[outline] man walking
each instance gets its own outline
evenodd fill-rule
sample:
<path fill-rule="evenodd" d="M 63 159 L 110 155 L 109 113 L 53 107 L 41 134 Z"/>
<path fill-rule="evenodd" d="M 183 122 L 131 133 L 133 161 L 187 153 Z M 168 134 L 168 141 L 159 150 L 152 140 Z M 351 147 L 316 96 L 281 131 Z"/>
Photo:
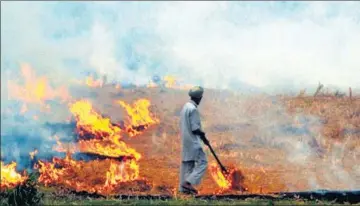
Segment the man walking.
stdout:
<path fill-rule="evenodd" d="M 205 145 L 209 144 L 202 129 L 199 112 L 197 108 L 201 101 L 203 96 L 204 90 L 201 86 L 196 86 L 191 89 L 188 93 L 191 98 L 191 100 L 185 104 L 181 112 L 181 124 L 180 122 L 182 145 L 182 159 L 180 169 L 180 174 L 179 191 L 183 193 L 192 194 L 198 194 L 197 190 L 192 185 L 198 185 L 206 171 L 208 163 L 206 155 L 203 150 L 200 140 L 201 139 Z"/>

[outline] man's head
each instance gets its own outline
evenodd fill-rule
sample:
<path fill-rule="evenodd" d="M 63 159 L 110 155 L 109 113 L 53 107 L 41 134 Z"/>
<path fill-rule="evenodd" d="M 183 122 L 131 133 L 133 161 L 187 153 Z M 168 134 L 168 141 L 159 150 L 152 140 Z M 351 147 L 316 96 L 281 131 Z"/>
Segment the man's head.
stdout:
<path fill-rule="evenodd" d="M 191 100 L 192 100 L 198 105 L 199 105 L 203 96 L 204 90 L 203 88 L 199 86 L 194 86 L 196 87 L 191 88 L 188 93 L 191 98 Z"/>

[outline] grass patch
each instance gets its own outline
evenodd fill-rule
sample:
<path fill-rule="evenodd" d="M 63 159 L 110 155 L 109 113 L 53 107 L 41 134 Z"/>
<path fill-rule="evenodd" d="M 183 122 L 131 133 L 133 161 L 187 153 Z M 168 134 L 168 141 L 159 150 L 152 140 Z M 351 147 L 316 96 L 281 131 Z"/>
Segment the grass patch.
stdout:
<path fill-rule="evenodd" d="M 126 199 L 92 199 L 88 198 L 71 200 L 73 199 L 53 199 L 48 197 L 43 200 L 42 204 L 45 205 L 270 205 L 331 205 L 335 203 L 329 202 L 314 201 L 298 200 L 270 200 L 258 199 L 236 200 L 204 200 L 192 198 L 182 199 L 158 200 L 148 200 Z"/>

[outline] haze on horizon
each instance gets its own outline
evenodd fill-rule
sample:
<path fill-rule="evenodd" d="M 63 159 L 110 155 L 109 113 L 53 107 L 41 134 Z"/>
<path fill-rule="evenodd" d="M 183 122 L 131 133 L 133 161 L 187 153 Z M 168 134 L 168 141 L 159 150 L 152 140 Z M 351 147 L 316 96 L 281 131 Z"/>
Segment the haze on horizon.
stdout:
<path fill-rule="evenodd" d="M 19 63 L 29 63 L 38 75 L 46 75 L 56 84 L 69 84 L 71 79 L 85 77 L 88 72 L 95 72 L 101 75 L 106 74 L 109 80 L 140 84 L 147 83 L 153 75 L 172 75 L 191 84 L 200 84 L 209 88 L 254 88 L 278 91 L 295 90 L 317 86 L 318 82 L 346 90 L 351 86 L 355 90 L 360 88 L 360 2 L 354 2 L 224 2 L 95 2 L 1 2 L 1 82 L 11 79 L 19 78 Z"/>

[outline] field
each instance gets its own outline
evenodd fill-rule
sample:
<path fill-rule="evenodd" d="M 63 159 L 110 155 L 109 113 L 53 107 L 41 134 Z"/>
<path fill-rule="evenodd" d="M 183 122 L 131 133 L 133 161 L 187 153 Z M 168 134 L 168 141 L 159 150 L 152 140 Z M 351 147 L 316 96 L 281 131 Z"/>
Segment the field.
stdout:
<path fill-rule="evenodd" d="M 360 115 L 360 103 L 359 99 L 338 98 L 333 96 L 305 97 L 294 97 L 246 96 L 233 93 L 208 90 L 200 107 L 204 129 L 215 150 L 226 165 L 234 165 L 242 170 L 246 176 L 245 183 L 251 193 L 261 193 L 323 189 L 343 190 L 360 185 L 359 166 L 355 164 L 360 156 Z M 131 97 L 125 101 L 131 102 L 140 97 L 149 99 L 152 104 L 152 110 L 161 121 L 159 125 L 149 129 L 139 136 L 129 140 L 129 144 L 145 156 L 140 162 L 140 176 L 153 181 L 157 187 L 164 187 L 174 191 L 177 185 L 180 144 L 178 125 L 179 119 L 178 115 L 183 103 L 187 101 L 186 91 L 180 91 L 169 89 L 155 89 L 138 89 L 126 91 L 120 91 L 124 98 Z M 114 119 L 121 119 L 114 107 L 106 108 L 100 105 L 112 104 L 108 94 L 117 94 L 114 89 L 108 88 L 109 92 L 102 92 L 94 102 L 95 107 L 100 109 L 102 114 L 109 115 Z M 208 173 L 199 188 L 201 194 L 213 193 L 218 187 Z M 206 148 L 210 164 L 215 161 Z M 160 192 L 153 190 L 156 194 Z"/>
<path fill-rule="evenodd" d="M 206 89 L 200 109 L 203 126 L 209 140 L 225 165 L 240 169 L 245 178 L 242 183 L 248 190 L 244 192 L 233 190 L 225 186 L 221 186 L 218 175 L 210 171 L 217 168 L 216 163 L 206 147 L 209 164 L 209 170 L 198 187 L 200 195 L 249 194 L 267 194 L 279 192 L 291 192 L 323 189 L 332 190 L 359 190 L 360 180 L 360 142 L 360 98 L 356 95 L 339 97 L 329 93 L 320 93 L 315 97 L 311 94 L 307 95 L 291 96 L 247 95 L 235 92 Z M 116 151 L 107 143 L 96 146 L 98 157 L 106 155 L 106 159 L 86 161 L 64 159 L 53 165 L 41 159 L 41 149 L 35 156 L 41 161 L 44 175 L 37 184 L 41 186 L 41 191 L 46 193 L 42 201 L 44 205 L 65 204 L 131 204 L 175 204 L 179 205 L 194 204 L 231 204 L 235 205 L 244 204 L 266 205 L 279 204 L 331 204 L 331 202 L 296 200 L 261 200 L 257 199 L 243 200 L 202 200 L 179 196 L 177 192 L 180 159 L 179 114 L 183 104 L 188 100 L 187 89 L 163 88 L 121 88 L 106 84 L 102 87 L 79 87 L 71 89 L 71 104 L 84 98 L 90 102 L 93 110 L 103 118 L 109 118 L 113 126 L 108 126 L 113 130 L 119 128 L 122 123 L 132 121 L 126 108 L 120 105 L 119 100 L 130 106 L 141 98 L 149 102 L 150 119 L 144 129 L 134 130 L 137 134 L 132 136 L 130 132 L 121 137 L 128 147 L 141 154 L 141 158 L 126 164 L 126 173 L 119 177 L 116 169 L 111 169 L 115 162 L 108 151 Z M 50 111 L 57 111 L 56 115 L 47 111 L 36 120 L 41 123 L 61 123 L 60 130 L 64 133 L 66 125 L 72 124 L 67 120 L 70 113 L 66 103 L 59 106 L 52 106 Z M 119 194 L 134 195 L 167 195 L 174 198 L 170 200 L 116 200 L 110 196 Z M 63 145 L 61 136 L 56 138 L 57 151 L 70 153 L 71 148 Z M 91 198 L 81 195 L 70 195 L 72 192 L 85 192 L 85 194 L 101 194 L 108 198 Z M 57 169 L 55 164 L 62 164 L 65 170 Z M 108 133 L 96 133 L 97 137 L 109 135 Z M 90 151 L 94 151 L 93 147 L 83 147 Z M 57 188 L 54 192 L 43 188 Z"/>

